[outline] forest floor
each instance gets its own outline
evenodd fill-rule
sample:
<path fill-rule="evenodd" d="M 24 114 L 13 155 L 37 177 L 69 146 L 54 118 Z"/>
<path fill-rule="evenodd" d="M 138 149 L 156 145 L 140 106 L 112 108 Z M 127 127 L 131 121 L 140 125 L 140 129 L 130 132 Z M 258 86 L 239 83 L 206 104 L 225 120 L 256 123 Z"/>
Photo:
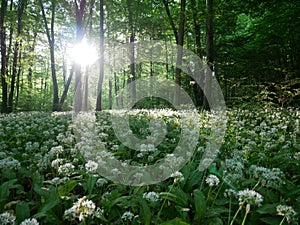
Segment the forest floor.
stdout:
<path fill-rule="evenodd" d="M 300 111 L 296 109 L 269 108 L 258 110 L 244 110 L 232 109 L 223 114 L 215 112 L 204 112 L 198 113 L 186 111 L 158 110 L 104 111 L 96 114 L 84 113 L 75 116 L 70 113 L 47 113 L 37 112 L 0 115 L 0 224 L 166 224 L 231 224 L 281 224 L 298 224 L 300 209 Z"/>

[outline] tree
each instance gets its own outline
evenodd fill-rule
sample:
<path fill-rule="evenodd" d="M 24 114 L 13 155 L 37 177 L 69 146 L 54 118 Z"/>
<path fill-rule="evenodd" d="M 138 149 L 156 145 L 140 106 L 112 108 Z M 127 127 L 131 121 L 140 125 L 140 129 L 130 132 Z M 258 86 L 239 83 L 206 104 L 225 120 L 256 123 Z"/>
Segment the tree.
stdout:
<path fill-rule="evenodd" d="M 6 76 L 7 67 L 6 52 L 6 39 L 5 26 L 4 24 L 7 7 L 7 0 L 3 0 L 1 1 L 1 5 L 0 26 L 0 32 L 1 52 L 1 74 L 2 94 L 2 105 L 1 112 L 4 113 L 8 112 L 7 105 L 7 93 L 8 95 Z"/>
<path fill-rule="evenodd" d="M 15 82 L 17 74 L 17 70 L 19 59 L 18 57 L 20 56 L 19 51 L 20 53 L 20 47 L 22 43 L 22 35 L 23 23 L 22 18 L 27 2 L 27 0 L 24 0 L 19 3 L 17 13 L 17 24 L 18 22 L 17 29 L 17 35 L 14 48 L 13 59 L 12 72 L 10 86 L 10 91 L 8 101 L 8 107 L 7 111 L 10 112 L 12 112 L 13 108 L 13 101 L 15 86 Z"/>
<path fill-rule="evenodd" d="M 180 9 L 180 17 L 178 33 L 178 47 L 177 52 L 176 67 L 175 78 L 175 82 L 177 85 L 176 87 L 175 85 L 174 101 L 175 105 L 180 104 L 180 100 L 179 98 L 180 94 L 180 90 L 179 88 L 181 84 L 181 71 L 180 67 L 182 66 L 183 48 L 184 42 L 184 32 L 186 4 L 186 0 L 181 0 Z"/>
<path fill-rule="evenodd" d="M 83 38 L 85 33 L 84 30 L 84 13 L 86 4 L 86 0 L 79 0 L 81 1 L 74 0 L 75 5 L 76 21 L 76 44 L 80 44 Z M 77 112 L 81 111 L 82 107 L 82 91 L 81 72 L 81 65 L 78 61 L 75 64 L 75 93 L 74 108 L 75 112 Z"/>
<path fill-rule="evenodd" d="M 206 70 L 205 83 L 204 91 L 205 95 L 203 104 L 203 108 L 205 109 L 209 109 L 209 102 L 211 102 L 211 98 L 212 78 L 212 72 L 214 69 L 213 65 L 214 59 L 214 54 L 213 41 L 214 37 L 213 32 L 213 0 L 206 0 L 206 11 L 207 15 L 206 20 L 206 56 L 207 64 L 209 65 L 209 69 Z"/>
<path fill-rule="evenodd" d="M 47 37 L 49 45 L 50 56 L 51 66 L 51 72 L 53 88 L 53 108 L 52 106 L 53 111 L 58 111 L 60 107 L 59 106 L 59 102 L 57 78 L 56 74 L 55 55 L 55 38 L 54 34 L 55 34 L 54 28 L 55 18 L 56 4 L 56 0 L 51 0 L 51 16 L 50 31 L 49 29 L 45 11 L 44 7 L 43 2 L 42 0 L 39 0 L 42 12 L 43 19 Z"/>
<path fill-rule="evenodd" d="M 100 68 L 99 79 L 98 81 L 97 94 L 96 111 L 101 111 L 102 109 L 102 90 L 104 75 L 104 0 L 100 0 L 100 56 L 99 60 Z"/>

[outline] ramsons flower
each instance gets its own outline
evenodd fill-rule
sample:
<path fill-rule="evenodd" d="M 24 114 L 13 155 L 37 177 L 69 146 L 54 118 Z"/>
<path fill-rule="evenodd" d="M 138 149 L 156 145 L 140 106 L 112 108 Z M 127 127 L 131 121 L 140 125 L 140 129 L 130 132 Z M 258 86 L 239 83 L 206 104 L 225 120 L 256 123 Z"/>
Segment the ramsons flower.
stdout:
<path fill-rule="evenodd" d="M 219 178 L 216 176 L 211 174 L 206 178 L 205 182 L 206 180 L 206 182 L 210 187 L 217 186 L 220 182 Z"/>
<path fill-rule="evenodd" d="M 64 217 L 70 220 L 77 218 L 81 221 L 85 218 L 96 213 L 96 207 L 95 203 L 90 200 L 86 200 L 86 196 L 85 196 L 81 198 L 76 202 L 75 202 L 71 208 L 66 210 L 64 213 Z"/>
<path fill-rule="evenodd" d="M 39 225 L 39 222 L 34 218 L 30 219 L 26 219 L 23 221 L 22 221 L 20 225 Z"/>
<path fill-rule="evenodd" d="M 3 212 L 5 213 L 0 214 L 0 225 L 8 225 L 12 224 L 13 225 L 15 223 L 15 219 L 16 219 L 14 215 L 8 212 Z"/>
<path fill-rule="evenodd" d="M 98 167 L 98 163 L 95 162 L 91 160 L 89 160 L 85 165 L 85 169 L 89 172 L 95 172 L 96 171 Z"/>
<path fill-rule="evenodd" d="M 288 223 L 290 223 L 293 219 L 294 221 L 295 217 L 297 214 L 291 206 L 281 205 L 279 205 L 276 207 L 277 215 L 285 217 Z"/>
<path fill-rule="evenodd" d="M 150 202 L 154 203 L 158 201 L 159 201 L 159 195 L 155 192 L 151 191 L 153 192 L 144 193 L 143 195 L 143 199 L 144 198 Z"/>
<path fill-rule="evenodd" d="M 134 218 L 134 214 L 132 212 L 128 211 L 126 211 L 126 213 L 125 211 L 121 217 L 122 220 L 126 221 L 130 221 Z"/>
<path fill-rule="evenodd" d="M 239 199 L 239 204 L 242 205 L 245 203 L 252 205 L 255 205 L 260 206 L 263 201 L 263 197 L 258 192 L 251 190 L 247 189 L 245 190 L 240 191 L 237 193 L 238 201 Z"/>

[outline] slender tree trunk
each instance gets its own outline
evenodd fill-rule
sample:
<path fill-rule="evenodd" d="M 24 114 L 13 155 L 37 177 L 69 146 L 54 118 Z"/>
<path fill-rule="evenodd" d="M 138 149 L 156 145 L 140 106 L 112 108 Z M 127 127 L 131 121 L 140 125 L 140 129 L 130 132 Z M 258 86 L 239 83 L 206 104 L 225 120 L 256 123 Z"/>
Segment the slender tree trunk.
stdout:
<path fill-rule="evenodd" d="M 180 67 L 182 66 L 183 48 L 184 40 L 184 32 L 185 18 L 186 4 L 186 0 L 181 0 L 180 15 L 179 27 L 178 34 L 178 44 L 177 53 L 176 66 L 175 79 L 175 83 L 177 84 L 175 87 L 174 97 L 174 101 L 175 105 L 181 104 L 180 103 L 180 96 L 181 76 L 181 71 Z"/>
<path fill-rule="evenodd" d="M 23 13 L 25 9 L 27 2 L 28 1 L 24 0 L 18 5 L 18 10 L 17 15 L 18 19 L 17 32 L 17 36 L 14 48 L 13 59 L 13 66 L 11 78 L 10 91 L 8 101 L 8 112 L 12 112 L 13 110 L 13 100 L 15 88 L 15 80 L 17 75 L 18 59 L 19 55 L 20 47 L 22 43 L 21 36 L 22 38 L 22 30 L 23 26 L 22 19 Z"/>
<path fill-rule="evenodd" d="M 168 3 L 168 0 L 163 0 L 163 5 L 164 3 L 165 8 L 169 21 L 170 24 L 174 34 L 176 40 L 176 44 L 178 44 L 178 34 L 177 29 L 174 22 L 172 17 L 170 11 Z"/>
<path fill-rule="evenodd" d="M 109 79 L 109 109 L 112 109 L 112 102 L 113 104 L 112 97 L 112 85 L 113 87 L 112 82 L 111 76 Z"/>
<path fill-rule="evenodd" d="M 89 66 L 86 67 L 85 77 L 84 86 L 85 84 L 84 89 L 84 102 L 83 109 L 86 113 L 88 110 L 88 98 L 89 88 L 88 90 L 89 84 L 88 86 L 89 78 Z"/>
<path fill-rule="evenodd" d="M 1 112 L 3 113 L 7 113 L 7 95 L 8 93 L 7 88 L 6 73 L 7 69 L 6 52 L 6 36 L 4 23 L 7 6 L 7 0 L 3 0 L 1 1 L 1 5 L 0 24 L 0 32 L 1 52 L 1 74 L 2 94 L 2 105 Z"/>
<path fill-rule="evenodd" d="M 73 77 L 74 72 L 75 64 L 73 64 L 68 78 L 66 83 L 64 87 L 64 90 L 61 96 L 60 101 L 60 110 L 62 110 L 62 107 L 66 99 L 69 88 Z"/>
<path fill-rule="evenodd" d="M 214 56 L 213 49 L 214 51 L 213 42 L 213 37 L 214 39 L 213 32 L 213 0 L 206 0 L 206 11 L 207 15 L 206 20 L 206 46 L 207 62 L 209 66 L 210 69 L 207 69 L 205 79 L 205 84 L 204 91 L 205 95 L 203 104 L 203 108 L 207 110 L 209 110 L 209 102 L 211 102 L 211 98 L 212 78 L 212 72 L 214 68 L 213 67 Z"/>
<path fill-rule="evenodd" d="M 98 83 L 97 92 L 98 92 L 97 94 L 96 111 L 101 111 L 102 109 L 102 88 L 104 76 L 104 0 L 100 0 L 100 56 L 99 60 L 100 70 Z"/>
<path fill-rule="evenodd" d="M 16 93 L 15 108 L 19 107 L 18 106 L 20 93 L 20 76 L 22 71 L 21 58 L 21 51 L 20 50 L 19 55 L 18 59 L 19 57 L 18 70 L 17 74 L 16 89 Z"/>
<path fill-rule="evenodd" d="M 76 44 L 80 44 L 84 36 L 84 29 L 83 25 L 84 19 L 83 17 L 86 4 L 86 0 L 81 0 L 78 6 L 77 0 L 73 0 L 75 1 L 76 21 Z M 82 94 L 81 69 L 82 69 L 80 63 L 75 63 L 75 89 L 74 108 L 75 112 L 77 112 L 81 111 L 82 107 Z"/>
<path fill-rule="evenodd" d="M 193 5 L 192 11 L 193 17 L 194 32 L 195 38 L 195 52 L 200 58 L 199 63 L 200 68 L 196 68 L 195 73 L 196 79 L 199 84 L 200 82 L 200 86 L 196 83 L 194 83 L 195 81 L 192 77 L 191 80 L 193 84 L 193 91 L 195 99 L 195 103 L 196 107 L 200 107 L 203 103 L 203 92 L 201 88 L 199 87 L 201 86 L 202 88 L 204 83 L 203 78 L 204 80 L 203 74 L 201 70 L 202 61 L 200 61 L 202 59 L 201 40 L 201 26 L 199 20 L 199 15 L 198 13 L 200 10 L 199 2 L 196 2 L 196 0 L 191 0 L 191 5 Z"/>
<path fill-rule="evenodd" d="M 51 73 L 53 86 L 53 105 L 52 109 L 53 111 L 57 111 L 59 110 L 59 106 L 58 87 L 56 74 L 55 61 L 55 45 L 54 30 L 55 14 L 56 4 L 56 0 L 52 0 L 51 3 L 51 20 L 50 31 L 48 25 L 45 11 L 44 6 L 42 0 L 40 0 L 40 2 L 45 28 L 50 50 L 50 51 Z"/>

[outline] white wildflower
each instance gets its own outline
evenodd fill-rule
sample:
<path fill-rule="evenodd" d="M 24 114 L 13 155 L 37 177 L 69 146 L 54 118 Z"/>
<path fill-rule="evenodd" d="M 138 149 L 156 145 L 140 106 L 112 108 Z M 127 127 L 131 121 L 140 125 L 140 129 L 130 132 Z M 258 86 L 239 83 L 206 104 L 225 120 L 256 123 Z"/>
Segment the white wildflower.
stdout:
<path fill-rule="evenodd" d="M 184 181 L 184 177 L 182 173 L 178 171 L 176 171 L 176 172 L 171 174 L 171 175 L 169 176 L 174 178 L 174 183 L 180 182 Z"/>
<path fill-rule="evenodd" d="M 8 212 L 3 212 L 5 213 L 0 214 L 0 225 L 7 225 L 11 224 L 13 225 L 15 223 L 15 219 L 16 219 L 14 215 Z"/>
<path fill-rule="evenodd" d="M 277 215 L 285 217 L 288 223 L 289 223 L 294 219 L 297 214 L 291 206 L 281 205 L 279 205 L 276 207 Z"/>
<path fill-rule="evenodd" d="M 81 198 L 76 202 L 75 202 L 71 208 L 66 210 L 64 213 L 64 217 L 70 220 L 77 218 L 81 221 L 85 218 L 89 216 L 94 214 L 96 211 L 96 206 L 94 202 L 90 200 L 86 200 L 86 196 L 85 196 Z"/>
<path fill-rule="evenodd" d="M 66 163 L 64 164 L 60 166 L 59 165 L 58 172 L 59 174 L 68 175 L 66 176 L 70 175 L 72 175 L 70 174 L 74 171 L 74 167 L 75 168 L 73 164 L 69 163 Z"/>
<path fill-rule="evenodd" d="M 121 172 L 120 173 L 119 169 L 115 168 L 111 170 L 111 173 L 114 175 L 119 175 Z"/>
<path fill-rule="evenodd" d="M 134 214 L 132 212 L 128 211 L 126 211 L 126 213 L 125 211 L 121 217 L 122 220 L 126 221 L 130 221 L 134 218 Z"/>
<path fill-rule="evenodd" d="M 23 221 L 22 221 L 20 225 L 39 225 L 39 222 L 34 218 L 30 219 L 26 219 Z"/>
<path fill-rule="evenodd" d="M 1 169 L 8 170 L 6 169 L 13 170 L 17 170 L 21 167 L 21 163 L 17 160 L 12 157 L 6 157 L 8 158 L 1 159 L 0 162 L 0 169 Z"/>
<path fill-rule="evenodd" d="M 144 193 L 143 195 L 143 199 L 144 198 L 149 201 L 153 203 L 157 202 L 158 200 L 159 202 L 159 195 L 155 192 L 151 191 L 153 192 Z"/>
<path fill-rule="evenodd" d="M 63 162 L 65 160 L 61 158 L 57 158 L 59 159 L 56 159 L 51 162 L 51 166 L 54 168 L 58 168 Z"/>
<path fill-rule="evenodd" d="M 216 176 L 211 174 L 206 178 L 205 182 L 206 180 L 206 182 L 210 187 L 217 186 L 220 182 L 219 178 Z"/>
<path fill-rule="evenodd" d="M 258 192 L 251 190 L 247 189 L 245 190 L 239 191 L 237 194 L 238 199 L 239 197 L 239 204 L 242 205 L 245 203 L 252 205 L 255 205 L 260 206 L 263 201 L 263 197 Z"/>
<path fill-rule="evenodd" d="M 95 162 L 91 160 L 89 160 L 85 165 L 86 170 L 89 172 L 95 172 L 96 171 L 98 167 L 98 163 Z"/>

